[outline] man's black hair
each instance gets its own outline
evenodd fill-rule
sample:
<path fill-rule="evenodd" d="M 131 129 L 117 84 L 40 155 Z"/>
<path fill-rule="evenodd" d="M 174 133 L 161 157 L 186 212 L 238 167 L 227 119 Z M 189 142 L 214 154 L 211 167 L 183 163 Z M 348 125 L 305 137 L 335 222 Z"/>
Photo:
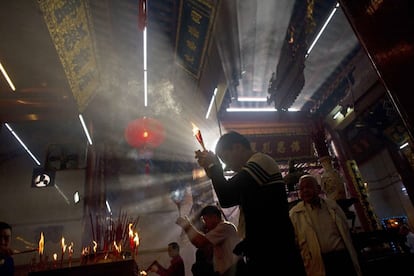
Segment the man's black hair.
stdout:
<path fill-rule="evenodd" d="M 251 149 L 251 146 L 249 141 L 246 137 L 235 131 L 230 131 L 230 132 L 223 134 L 219 139 L 216 146 L 216 153 L 225 150 L 231 149 L 234 144 L 240 144 L 247 149 Z"/>
<path fill-rule="evenodd" d="M 200 217 L 206 215 L 212 214 L 217 216 L 221 218 L 222 214 L 221 210 L 216 206 L 214 205 L 208 205 L 203 208 L 200 213 Z"/>
<path fill-rule="evenodd" d="M 8 229 L 12 230 L 12 226 L 9 224 L 5 222 L 2 222 L 1 220 L 0 225 L 0 230 Z"/>

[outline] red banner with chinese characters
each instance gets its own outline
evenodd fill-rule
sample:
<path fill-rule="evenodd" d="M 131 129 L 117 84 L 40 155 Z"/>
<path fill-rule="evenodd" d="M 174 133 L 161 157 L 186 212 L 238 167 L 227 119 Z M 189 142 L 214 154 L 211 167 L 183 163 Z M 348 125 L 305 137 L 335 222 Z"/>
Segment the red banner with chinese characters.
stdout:
<path fill-rule="evenodd" d="M 301 134 L 291 134 L 287 135 L 273 134 L 262 134 L 258 135 L 245 135 L 251 143 L 253 150 L 261 152 L 268 154 L 277 160 L 286 160 L 291 158 L 300 159 L 306 159 L 315 157 L 311 138 L 309 135 Z"/>

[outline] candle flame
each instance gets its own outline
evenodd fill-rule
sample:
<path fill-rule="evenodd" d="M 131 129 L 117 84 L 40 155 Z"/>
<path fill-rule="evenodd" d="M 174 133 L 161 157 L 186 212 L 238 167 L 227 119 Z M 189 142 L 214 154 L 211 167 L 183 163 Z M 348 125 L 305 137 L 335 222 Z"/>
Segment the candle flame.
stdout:
<path fill-rule="evenodd" d="M 140 239 L 138 233 L 139 232 L 135 232 L 134 237 L 134 238 L 135 245 L 137 248 L 140 243 Z"/>
<path fill-rule="evenodd" d="M 88 247 L 84 247 L 81 252 L 82 255 L 88 255 L 89 253 L 89 248 Z"/>
<path fill-rule="evenodd" d="M 65 239 L 62 235 L 61 242 L 61 246 L 63 254 L 66 250 L 67 245 L 65 243 Z"/>
<path fill-rule="evenodd" d="M 56 261 L 57 261 L 57 257 L 58 257 L 57 253 L 54 253 L 53 256 L 53 260 Z"/>
<path fill-rule="evenodd" d="M 132 228 L 133 224 L 131 223 L 129 223 L 129 237 L 132 238 L 133 238 L 134 235 L 133 232 Z"/>
<path fill-rule="evenodd" d="M 93 252 L 96 253 L 97 249 L 97 245 L 98 245 L 96 241 L 93 241 L 94 246 L 93 247 Z"/>
<path fill-rule="evenodd" d="M 42 255 L 43 255 L 44 247 L 44 235 L 42 231 L 40 234 L 40 235 L 38 250 L 39 254 Z"/>
<path fill-rule="evenodd" d="M 73 250 L 74 244 L 72 241 L 68 247 L 68 251 L 71 256 L 73 254 Z"/>

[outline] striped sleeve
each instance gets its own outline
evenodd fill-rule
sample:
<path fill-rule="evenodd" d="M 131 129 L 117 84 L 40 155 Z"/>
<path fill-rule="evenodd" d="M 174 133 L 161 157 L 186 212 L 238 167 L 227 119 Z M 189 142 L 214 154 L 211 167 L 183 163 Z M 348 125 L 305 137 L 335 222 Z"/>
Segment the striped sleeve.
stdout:
<path fill-rule="evenodd" d="M 267 155 L 262 153 L 256 153 L 251 157 L 243 168 L 246 172 L 254 178 L 259 185 L 267 185 L 277 183 L 284 183 L 283 179 L 278 166 L 274 159 Z"/>

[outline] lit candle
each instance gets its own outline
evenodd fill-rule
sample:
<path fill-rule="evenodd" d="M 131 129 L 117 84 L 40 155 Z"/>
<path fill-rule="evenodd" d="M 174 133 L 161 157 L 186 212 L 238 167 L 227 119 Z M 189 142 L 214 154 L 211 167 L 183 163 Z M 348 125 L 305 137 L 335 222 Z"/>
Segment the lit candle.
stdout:
<path fill-rule="evenodd" d="M 55 253 L 53 255 L 53 268 L 56 268 L 57 266 L 57 261 L 58 255 L 59 254 Z"/>
<path fill-rule="evenodd" d="M 73 247 L 74 245 L 72 241 L 68 247 L 69 263 L 69 267 L 71 267 L 71 264 L 73 252 Z"/>
<path fill-rule="evenodd" d="M 139 237 L 138 232 L 135 232 L 134 237 L 135 248 L 134 249 L 134 255 L 137 255 L 138 253 L 138 247 L 140 243 L 140 241 Z"/>
<path fill-rule="evenodd" d="M 193 127 L 192 131 L 193 129 L 193 134 L 202 147 L 202 148 L 205 152 L 206 150 L 203 139 L 201 133 L 200 129 L 193 123 L 192 124 Z"/>
<path fill-rule="evenodd" d="M 132 228 L 133 224 L 131 223 L 129 223 L 129 242 L 131 253 L 131 254 L 133 253 L 135 249 L 134 234 Z"/>
<path fill-rule="evenodd" d="M 93 244 L 94 260 L 92 261 L 96 262 L 97 258 L 97 247 L 98 245 L 96 241 L 93 241 L 94 246 Z"/>
<path fill-rule="evenodd" d="M 63 236 L 61 239 L 61 248 L 62 250 L 61 261 L 60 265 L 62 268 L 63 264 L 64 254 L 66 250 L 67 245 L 65 244 L 65 240 Z"/>

